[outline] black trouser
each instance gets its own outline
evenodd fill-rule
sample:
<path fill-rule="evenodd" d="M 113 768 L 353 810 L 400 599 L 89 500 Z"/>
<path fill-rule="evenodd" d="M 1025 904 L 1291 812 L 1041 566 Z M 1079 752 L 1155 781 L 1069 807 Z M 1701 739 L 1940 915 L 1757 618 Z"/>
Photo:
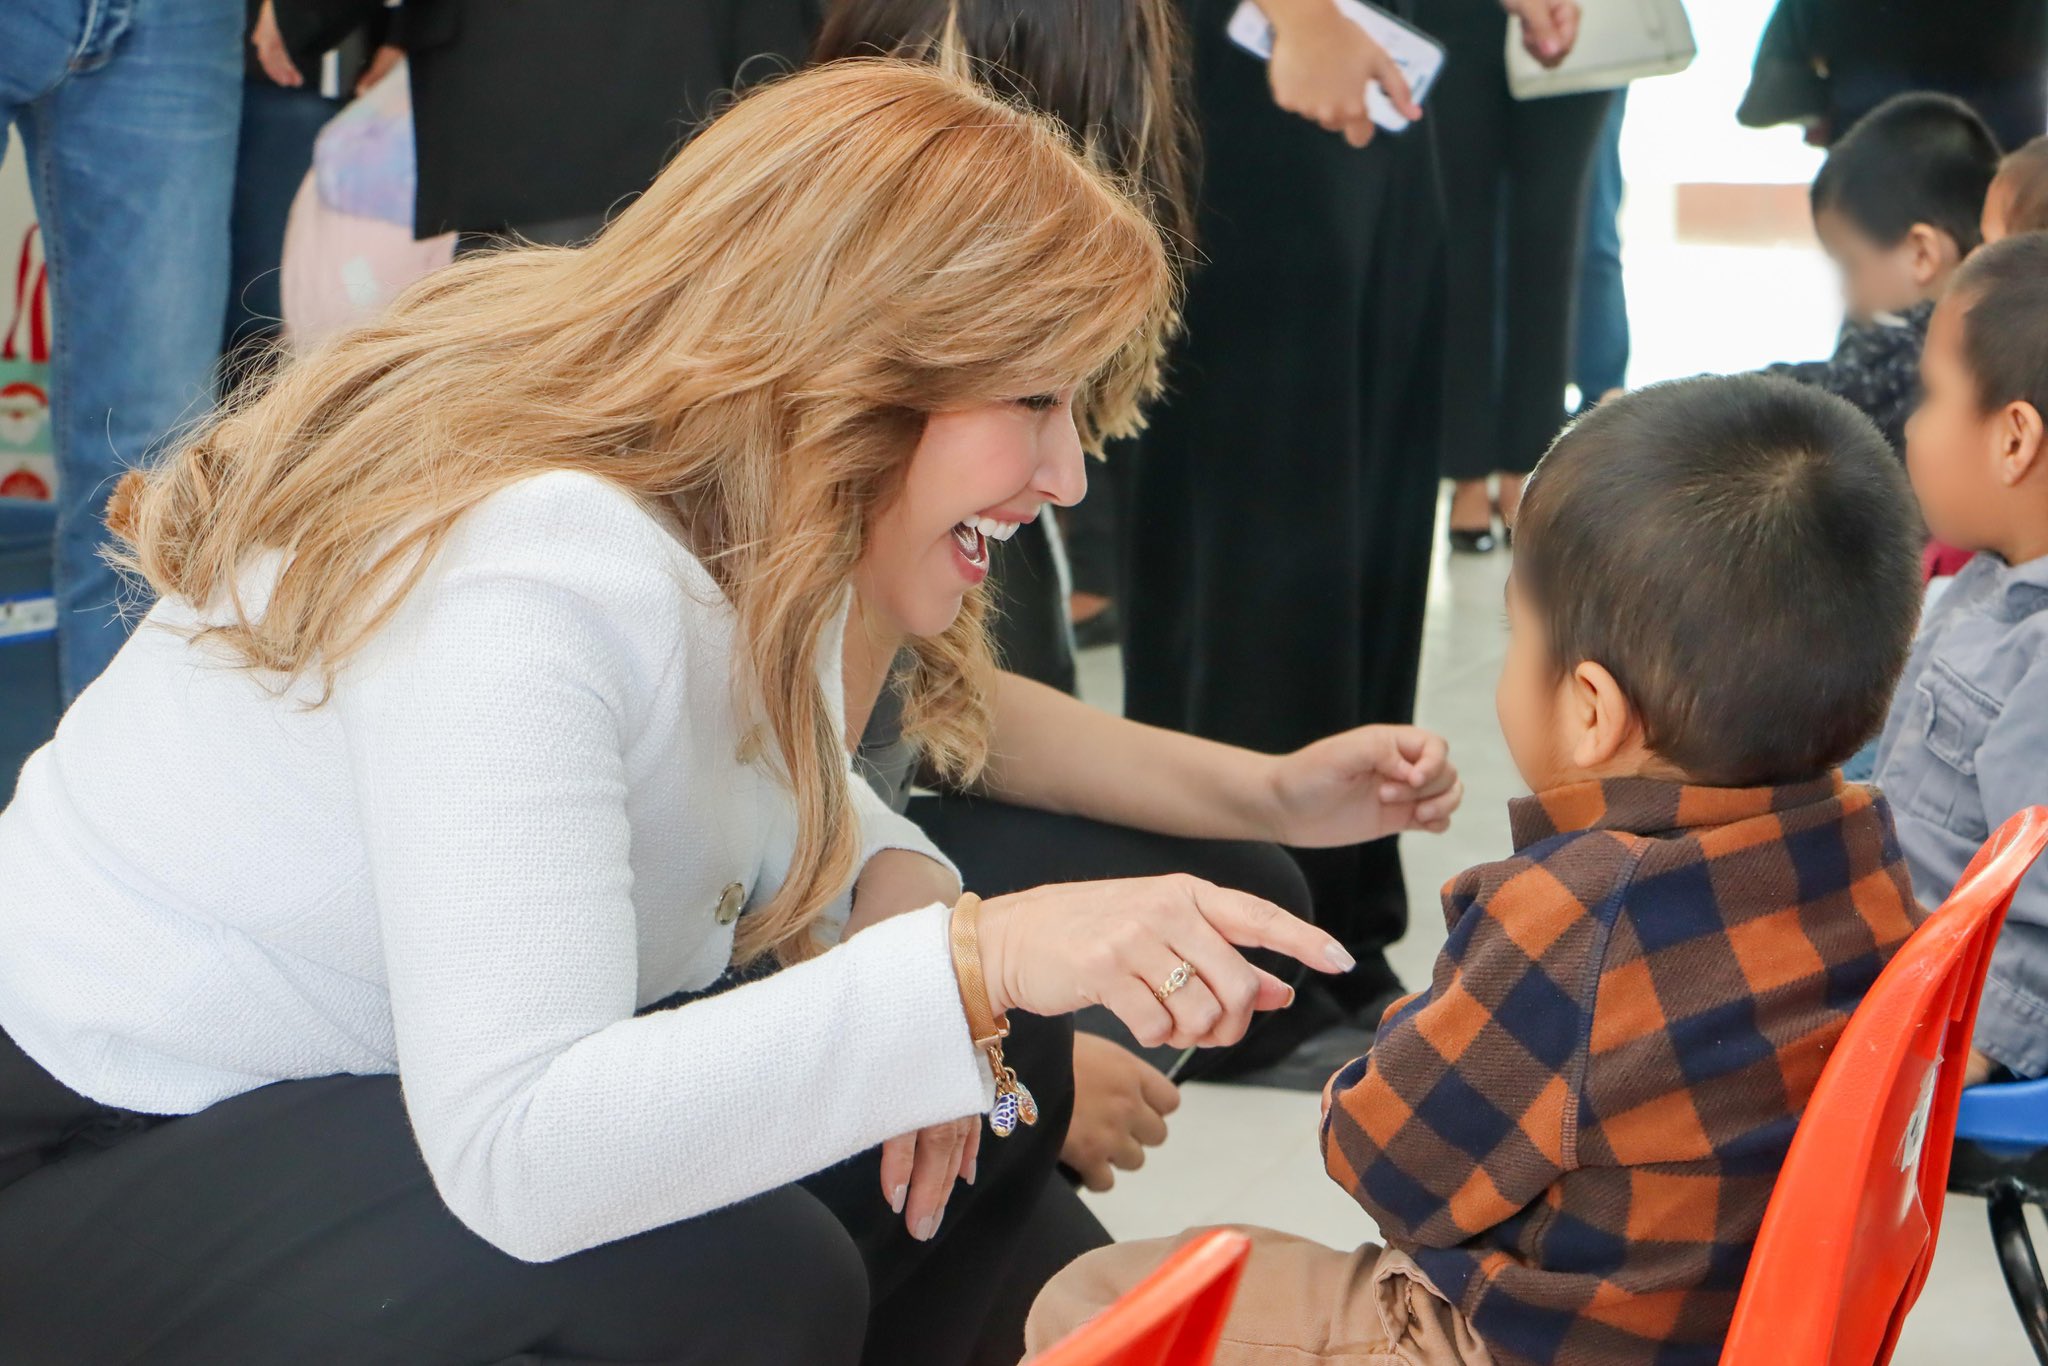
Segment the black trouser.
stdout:
<path fill-rule="evenodd" d="M 1109 1240 L 1052 1172 L 1071 1110 L 1070 1025 L 1018 1017 L 1008 1053 L 1045 1108 L 1040 1124 L 1006 1140 L 984 1139 L 977 1185 L 956 1187 L 934 1242 L 914 1243 L 883 1201 L 875 1152 L 724 1210 L 538 1265 L 515 1260 L 459 1225 L 433 1188 L 410 1129 L 394 1076 L 342 1076 L 265 1085 L 187 1117 L 159 1121 L 108 1110 L 63 1089 L 0 1034 L 0 1181 L 0 1301 L 0 1362 L 61 1366 L 134 1361 L 159 1366 L 288 1363 L 292 1366 L 457 1366 L 464 1363 L 698 1363 L 708 1366 L 1015 1362 L 1024 1314 L 1038 1287 L 1067 1259 Z"/>
<path fill-rule="evenodd" d="M 1453 479 L 1478 479 L 1497 471 L 1527 473 L 1564 423 L 1564 393 L 1571 367 L 1573 319 L 1593 156 L 1613 92 L 1514 100 L 1508 91 L 1504 54 L 1508 22 L 1498 0 L 1415 0 L 1417 23 L 1445 44 L 1448 58 L 1429 99 L 1428 118 L 1435 128 L 1446 198 L 1448 283 L 1443 469 Z"/>
<path fill-rule="evenodd" d="M 1050 883 L 1150 877 L 1180 872 L 1261 897 L 1304 919 L 1314 920 L 1308 885 L 1296 861 L 1281 847 L 1261 842 L 1183 839 L 981 799 L 946 794 L 912 799 L 907 813 L 960 868 L 964 887 L 990 898 Z M 1331 1022 L 1306 1013 L 1258 1016 L 1244 1040 L 1231 1049 L 1201 1050 L 1176 1075 L 1180 1080 L 1231 1075 L 1278 1060 L 1308 1031 Z M 1120 1041 L 1165 1071 L 1179 1060 L 1179 1049 L 1141 1047 L 1120 1021 L 1104 1007 L 1093 1007 L 1076 1016 L 1077 1028 Z M 1247 956 L 1282 979 L 1298 985 L 1308 970 L 1286 957 L 1258 949 Z"/>
<path fill-rule="evenodd" d="M 1126 503 L 1125 708 L 1134 719 L 1276 753 L 1362 723 L 1407 721 L 1413 712 L 1436 497 L 1441 362 L 1441 224 L 1428 117 L 1402 136 L 1379 136 L 1363 151 L 1274 105 L 1264 65 L 1231 43 L 1224 30 L 1237 0 L 1198 0 L 1192 6 L 1196 104 L 1205 141 L 1200 240 L 1166 398 L 1150 414 Z M 1364 960 L 1405 931 L 1407 900 L 1394 842 L 1300 855 L 1322 923 Z"/>

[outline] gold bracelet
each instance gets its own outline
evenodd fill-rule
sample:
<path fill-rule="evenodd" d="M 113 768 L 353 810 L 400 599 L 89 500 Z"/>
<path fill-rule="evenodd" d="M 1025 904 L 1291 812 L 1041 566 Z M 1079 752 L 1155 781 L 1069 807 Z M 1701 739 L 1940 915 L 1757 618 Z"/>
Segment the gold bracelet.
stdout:
<path fill-rule="evenodd" d="M 1004 1061 L 1002 1042 L 1009 1032 L 1007 1016 L 998 1016 L 992 1011 L 982 966 L 979 942 L 980 897 L 967 892 L 956 905 L 951 917 L 950 942 L 962 1004 L 974 1046 L 986 1055 L 996 1086 L 996 1100 L 988 1116 L 991 1128 L 999 1138 L 1011 1135 L 1020 1123 L 1027 1126 L 1035 1124 L 1039 1114 L 1034 1098 Z"/>

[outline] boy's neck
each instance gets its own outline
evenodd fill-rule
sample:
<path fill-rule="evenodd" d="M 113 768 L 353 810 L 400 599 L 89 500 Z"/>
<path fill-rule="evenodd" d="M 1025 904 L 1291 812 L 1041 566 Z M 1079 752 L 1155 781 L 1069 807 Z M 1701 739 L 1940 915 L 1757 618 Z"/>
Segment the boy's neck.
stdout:
<path fill-rule="evenodd" d="M 1546 777 L 1544 781 L 1531 783 L 1532 792 L 1541 792 L 1588 782 L 1602 782 L 1620 779 L 1637 778 L 1693 785 L 1693 777 L 1649 750 L 1633 746 L 1631 752 L 1617 755 L 1605 762 L 1590 766 L 1566 765 Z"/>
<path fill-rule="evenodd" d="M 2048 556 L 2048 527 L 2033 526 L 2020 531 L 1996 544 L 1986 547 L 2002 558 L 2010 566 L 2017 566 Z"/>
<path fill-rule="evenodd" d="M 1959 262 L 1954 265 L 1940 268 L 1919 293 L 1909 308 L 1933 302 L 1938 302 L 1946 291 L 1949 283 L 1959 266 Z"/>
<path fill-rule="evenodd" d="M 2012 567 L 2048 556 L 2048 469 L 2036 466 L 2014 485 L 1999 492 L 1994 499 L 1994 507 L 2004 525 L 1985 537 L 1982 543 L 1967 548 L 1986 550 L 1997 555 Z"/>

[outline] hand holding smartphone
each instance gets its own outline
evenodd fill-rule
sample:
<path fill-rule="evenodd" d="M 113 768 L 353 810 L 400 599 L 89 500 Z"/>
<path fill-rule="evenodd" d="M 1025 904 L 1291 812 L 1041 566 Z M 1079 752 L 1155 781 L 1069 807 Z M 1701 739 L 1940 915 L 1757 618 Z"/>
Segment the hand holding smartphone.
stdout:
<path fill-rule="evenodd" d="M 1420 107 L 1441 69 L 1445 54 L 1442 45 L 1401 18 L 1362 0 L 1333 0 L 1338 12 L 1384 49 L 1406 81 L 1414 104 Z M 1228 37 L 1252 54 L 1269 61 L 1273 55 L 1275 36 L 1272 23 L 1253 0 L 1244 0 L 1233 14 L 1227 28 Z M 1409 127 L 1410 120 L 1376 83 L 1369 83 L 1365 96 L 1367 113 L 1373 124 L 1394 133 Z"/>

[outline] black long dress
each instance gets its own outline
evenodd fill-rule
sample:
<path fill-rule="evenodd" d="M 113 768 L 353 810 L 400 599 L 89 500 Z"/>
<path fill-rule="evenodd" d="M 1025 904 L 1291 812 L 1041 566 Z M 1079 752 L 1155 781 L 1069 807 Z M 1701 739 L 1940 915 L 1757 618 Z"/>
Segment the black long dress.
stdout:
<path fill-rule="evenodd" d="M 1595 150 L 1614 95 L 1606 90 L 1517 101 L 1510 95 L 1504 51 L 1509 21 L 1498 0 L 1414 0 L 1418 21 L 1448 49 L 1443 75 L 1430 96 L 1447 206 L 1446 401 L 1442 472 L 1455 480 L 1483 479 L 1496 471 L 1527 474 L 1563 426 L 1586 213 Z"/>
<path fill-rule="evenodd" d="M 1443 288 L 1441 204 L 1428 120 L 1360 150 L 1273 105 L 1263 64 L 1233 45 L 1223 31 L 1236 0 L 1192 0 L 1195 96 L 1205 146 L 1198 265 L 1190 281 L 1184 338 L 1130 475 L 1126 603 L 1126 712 L 1134 718 L 1276 753 L 1359 723 L 1408 721 L 1414 706 L 1437 482 Z M 1356 1005 L 1383 991 L 1390 977 L 1375 951 L 1405 932 L 1407 900 L 1394 840 L 1354 849 L 1303 853 L 1319 919 L 1368 964 L 1346 983 Z"/>

